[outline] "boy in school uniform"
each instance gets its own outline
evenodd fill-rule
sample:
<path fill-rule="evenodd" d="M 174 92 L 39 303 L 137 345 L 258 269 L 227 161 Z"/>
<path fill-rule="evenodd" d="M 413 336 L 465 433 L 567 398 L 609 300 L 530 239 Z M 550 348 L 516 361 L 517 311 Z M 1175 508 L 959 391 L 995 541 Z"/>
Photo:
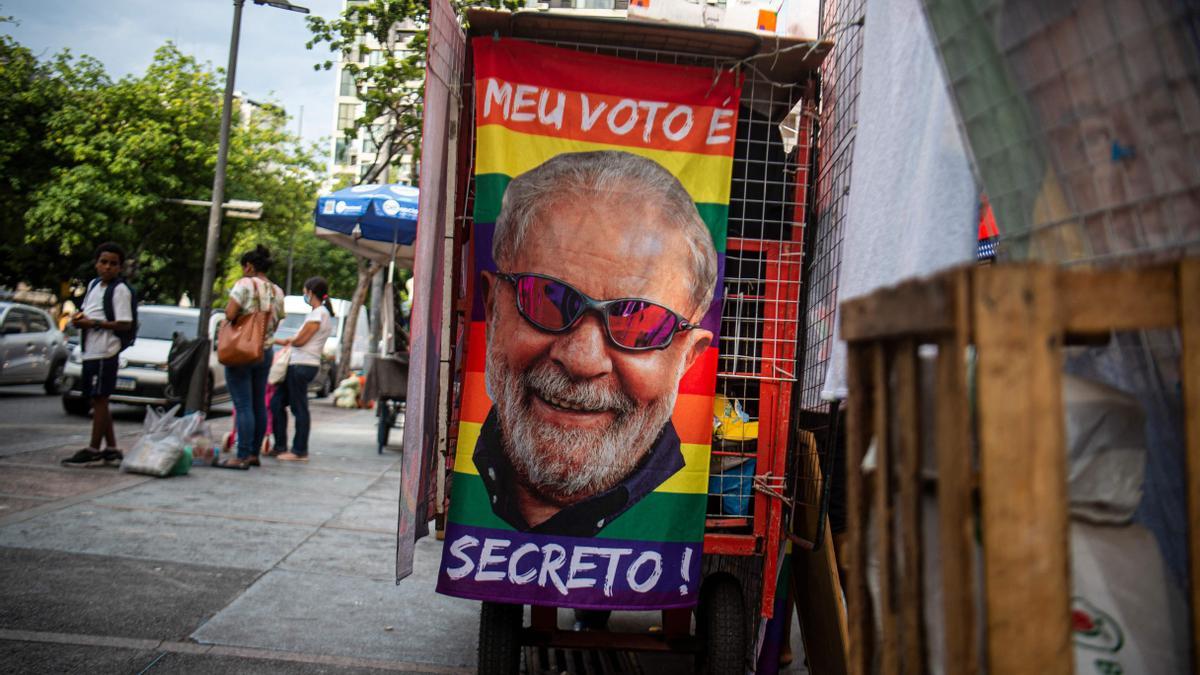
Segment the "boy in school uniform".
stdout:
<path fill-rule="evenodd" d="M 136 322 L 136 300 L 133 291 L 120 275 L 125 259 L 125 253 L 122 247 L 112 242 L 106 242 L 97 247 L 94 260 L 97 278 L 90 283 L 79 311 L 72 316 L 71 323 L 81 329 L 82 367 L 82 386 L 85 397 L 91 398 L 93 413 L 90 446 L 61 461 L 66 466 L 81 466 L 122 461 L 123 453 L 118 449 L 108 400 L 115 389 L 120 351 L 129 344 Z M 101 449 L 101 440 L 107 444 Z"/>

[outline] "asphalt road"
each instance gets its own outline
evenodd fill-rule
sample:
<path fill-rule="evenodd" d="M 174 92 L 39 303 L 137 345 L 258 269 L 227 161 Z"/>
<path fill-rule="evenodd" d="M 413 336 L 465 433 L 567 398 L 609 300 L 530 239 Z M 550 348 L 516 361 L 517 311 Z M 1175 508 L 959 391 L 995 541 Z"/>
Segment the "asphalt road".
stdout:
<path fill-rule="evenodd" d="M 54 447 L 82 448 L 88 444 L 91 428 L 91 418 L 69 415 L 63 410 L 59 396 L 46 395 L 40 385 L 0 387 L 0 457 L 26 453 Z M 123 439 L 141 430 L 145 412 L 145 407 L 113 404 L 114 425 L 120 447 L 127 448 L 132 444 Z M 228 417 L 232 410 L 231 403 L 214 406 L 211 416 L 213 420 Z"/>

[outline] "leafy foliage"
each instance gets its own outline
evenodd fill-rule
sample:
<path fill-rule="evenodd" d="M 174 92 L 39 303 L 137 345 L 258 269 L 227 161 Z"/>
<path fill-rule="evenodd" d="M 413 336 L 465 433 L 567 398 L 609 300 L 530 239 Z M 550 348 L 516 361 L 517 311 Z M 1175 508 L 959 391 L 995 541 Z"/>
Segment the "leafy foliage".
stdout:
<path fill-rule="evenodd" d="M 126 245 L 130 260 L 128 269 L 144 301 L 175 303 L 183 293 L 199 297 L 208 209 L 168 202 L 180 198 L 206 200 L 210 197 L 217 150 L 222 89 L 221 73 L 185 54 L 169 42 L 158 50 L 145 74 L 112 80 L 96 60 L 64 52 L 42 63 L 9 36 L 0 36 L 0 163 L 0 284 L 11 285 L 21 281 L 53 290 L 78 284 L 92 276 L 91 253 L 97 243 L 110 239 Z M 246 108 L 236 100 L 227 174 L 226 199 L 263 201 L 263 218 L 258 221 L 224 219 L 219 260 L 236 269 L 236 253 L 264 241 L 282 263 L 272 274 L 283 280 L 289 243 L 294 248 L 294 276 L 325 275 L 340 293 L 354 290 L 353 257 L 310 234 L 320 166 L 316 147 L 306 148 L 286 128 L 287 118 L 277 106 Z"/>

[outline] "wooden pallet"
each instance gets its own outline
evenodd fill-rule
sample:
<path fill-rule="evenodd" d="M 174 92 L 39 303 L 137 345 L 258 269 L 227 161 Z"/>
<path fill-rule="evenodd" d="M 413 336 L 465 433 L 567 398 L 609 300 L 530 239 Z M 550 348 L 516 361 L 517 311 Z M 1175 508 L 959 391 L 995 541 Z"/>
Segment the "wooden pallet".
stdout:
<path fill-rule="evenodd" d="M 1092 270 L 1021 264 L 960 269 L 883 290 L 842 304 L 842 334 L 849 343 L 847 445 L 850 578 L 847 585 L 851 673 L 869 673 L 876 662 L 882 674 L 926 672 L 929 660 L 941 661 L 946 673 L 969 674 L 985 670 L 993 675 L 1074 672 L 1070 612 L 1068 513 L 1061 384 L 1063 345 L 1070 340 L 1120 331 L 1178 327 L 1182 335 L 1193 646 L 1200 645 L 1200 258 L 1131 269 Z M 946 653 L 926 654 L 921 575 L 897 570 L 920 570 L 921 416 L 935 416 L 936 478 Z M 938 345 L 934 410 L 921 410 L 918 388 L 918 346 Z M 881 605 L 872 621 L 866 569 L 869 520 L 879 529 L 874 541 Z M 972 420 L 966 366 L 967 346 L 976 347 L 976 418 Z M 978 599 L 974 560 L 978 532 L 982 532 L 983 597 Z M 875 470 L 867 477 L 860 467 L 874 438 Z"/>

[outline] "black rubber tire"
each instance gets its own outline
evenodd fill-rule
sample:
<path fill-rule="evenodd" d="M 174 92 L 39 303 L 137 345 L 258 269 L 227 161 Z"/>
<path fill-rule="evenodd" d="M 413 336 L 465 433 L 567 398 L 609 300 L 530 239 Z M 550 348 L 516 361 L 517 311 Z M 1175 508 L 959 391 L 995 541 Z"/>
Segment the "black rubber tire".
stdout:
<path fill-rule="evenodd" d="M 704 589 L 700 614 L 702 634 L 704 645 L 704 671 L 710 675 L 743 675 L 746 671 L 746 653 L 747 649 L 746 634 L 745 607 L 742 590 L 739 583 L 730 577 L 710 581 L 710 587 Z"/>
<path fill-rule="evenodd" d="M 91 404 L 89 399 L 81 398 L 62 396 L 62 405 L 64 410 L 67 414 L 85 417 L 89 415 L 91 408 Z"/>
<path fill-rule="evenodd" d="M 520 670 L 520 632 L 523 620 L 523 605 L 483 602 L 480 613 L 477 672 L 481 675 L 515 675 Z"/>
<path fill-rule="evenodd" d="M 65 360 L 60 359 L 52 364 L 43 386 L 47 395 L 60 395 L 63 390 L 63 373 L 65 366 Z"/>

